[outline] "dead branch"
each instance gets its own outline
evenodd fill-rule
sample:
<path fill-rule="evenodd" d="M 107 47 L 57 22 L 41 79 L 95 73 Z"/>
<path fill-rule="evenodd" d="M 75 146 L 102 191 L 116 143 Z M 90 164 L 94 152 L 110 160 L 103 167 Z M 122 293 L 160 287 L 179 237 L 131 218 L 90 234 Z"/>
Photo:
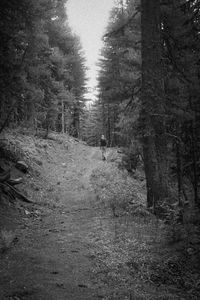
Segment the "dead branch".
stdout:
<path fill-rule="evenodd" d="M 0 173 L 0 183 L 7 181 L 10 179 L 10 170 L 6 170 L 8 171 L 4 171 Z"/>
<path fill-rule="evenodd" d="M 23 179 L 20 177 L 16 179 L 10 179 L 7 181 L 9 185 L 10 184 L 12 186 L 18 185 L 18 184 L 22 183 Z"/>
<path fill-rule="evenodd" d="M 23 202 L 30 203 L 34 203 L 34 202 L 30 200 L 15 188 L 8 183 L 6 183 L 8 182 L 4 183 L 10 190 L 14 195 L 15 197 L 23 201 Z"/>
<path fill-rule="evenodd" d="M 9 195 L 9 196 L 13 201 L 16 197 L 17 198 L 27 203 L 34 203 L 30 200 L 14 187 L 16 185 L 21 183 L 22 182 L 22 178 L 20 177 L 16 179 L 11 179 L 10 176 L 11 178 L 10 170 L 5 171 L 1 166 L 0 169 L 0 186 L 3 192 Z"/>
<path fill-rule="evenodd" d="M 110 37 L 115 34 L 119 33 L 121 31 L 127 26 L 130 24 L 130 23 L 135 17 L 139 12 L 139 10 L 137 10 L 123 25 L 118 28 L 114 30 L 109 32 L 103 36 L 104 38 L 109 37 Z"/>

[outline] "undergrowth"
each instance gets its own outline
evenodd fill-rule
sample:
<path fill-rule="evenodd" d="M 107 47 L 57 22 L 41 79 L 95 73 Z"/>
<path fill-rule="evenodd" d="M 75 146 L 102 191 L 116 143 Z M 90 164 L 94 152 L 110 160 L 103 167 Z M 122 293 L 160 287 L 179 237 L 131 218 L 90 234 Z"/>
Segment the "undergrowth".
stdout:
<path fill-rule="evenodd" d="M 200 275 L 198 269 L 194 267 L 199 264 L 199 257 L 190 252 L 195 248 L 191 247 L 186 236 L 188 234 L 184 226 L 180 224 L 167 224 L 157 218 L 146 209 L 145 204 L 145 190 L 144 183 L 127 175 L 129 174 L 119 169 L 114 163 L 108 163 L 93 171 L 91 178 L 91 182 L 97 195 L 98 202 L 102 209 L 102 216 L 100 217 L 98 235 L 95 230 L 88 237 L 89 245 L 94 245 L 91 249 L 91 255 L 95 258 L 96 264 L 93 274 L 95 279 L 105 292 L 103 296 L 103 300 L 148 299 L 161 300 L 168 299 L 192 299 L 196 300 L 200 298 Z"/>
<path fill-rule="evenodd" d="M 14 232 L 13 231 L 9 231 L 4 229 L 3 231 L 3 228 L 0 232 L 0 253 L 4 253 L 11 248 L 12 245 L 16 238 L 16 236 Z"/>
<path fill-rule="evenodd" d="M 93 185 L 95 191 L 104 206 L 111 209 L 114 216 L 117 216 L 129 213 L 135 214 L 143 214 L 147 215 L 149 214 L 145 207 L 145 188 L 144 184 L 134 179 L 129 176 L 127 171 L 123 170 L 119 170 L 115 163 L 103 164 L 100 168 L 94 170 L 91 177 L 91 181 Z"/>

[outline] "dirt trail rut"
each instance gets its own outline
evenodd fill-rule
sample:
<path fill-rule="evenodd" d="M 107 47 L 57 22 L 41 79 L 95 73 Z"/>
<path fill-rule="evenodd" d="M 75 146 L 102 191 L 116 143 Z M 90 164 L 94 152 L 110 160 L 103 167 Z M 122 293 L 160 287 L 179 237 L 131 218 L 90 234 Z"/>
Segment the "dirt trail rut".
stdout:
<path fill-rule="evenodd" d="M 45 182 L 49 184 L 47 188 L 41 180 L 41 190 L 46 189 L 47 205 L 38 206 L 36 217 L 31 218 L 27 215 L 17 230 L 19 238 L 17 245 L 7 254 L 7 258 L 1 264 L 1 271 L 4 275 L 0 280 L 3 287 L 0 292 L 0 299 L 6 299 L 19 300 L 23 299 L 46 300 L 82 300 L 93 300 L 102 298 L 98 291 L 94 287 L 91 279 L 92 261 L 89 254 L 89 250 L 90 246 L 87 241 L 87 236 L 93 228 L 94 221 L 98 212 L 98 207 L 95 207 L 95 195 L 90 186 L 89 181 L 92 170 L 102 163 L 99 150 L 82 145 L 78 145 L 72 155 L 66 151 L 54 152 L 54 149 L 48 153 L 50 159 L 43 161 L 43 170 L 40 177 L 45 178 Z"/>

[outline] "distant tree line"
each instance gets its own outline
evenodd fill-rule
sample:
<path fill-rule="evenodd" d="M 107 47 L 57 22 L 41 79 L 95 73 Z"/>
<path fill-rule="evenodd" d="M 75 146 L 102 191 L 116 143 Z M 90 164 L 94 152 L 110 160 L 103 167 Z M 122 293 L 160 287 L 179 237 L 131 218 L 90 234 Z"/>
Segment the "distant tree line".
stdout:
<path fill-rule="evenodd" d="M 0 3 L 0 35 L 1 39 L 0 48 L 0 91 L 1 95 L 0 108 L 0 131 L 7 126 L 15 126 L 23 125 L 36 130 L 39 127 L 45 129 L 47 135 L 49 129 L 65 132 L 66 130 L 72 134 L 78 136 L 79 132 L 80 115 L 85 103 L 84 97 L 85 87 L 85 73 L 84 58 L 78 37 L 73 34 L 67 22 L 66 4 L 66 0 L 12 0 L 8 1 L 2 0 Z"/>
<path fill-rule="evenodd" d="M 99 81 L 99 98 L 85 114 L 90 114 L 84 135 L 86 140 L 95 145 L 100 132 L 104 132 L 107 137 L 110 146 L 122 146 L 126 148 L 132 158 L 140 153 L 143 159 L 147 183 L 147 203 L 149 207 L 153 207 L 156 213 L 162 213 L 162 209 L 165 203 L 176 202 L 180 208 L 185 202 L 200 208 L 199 190 L 200 186 L 200 60 L 199 52 L 200 46 L 200 2 L 196 0 L 156 0 L 152 1 L 146 0 L 120 0 L 112 11 L 109 24 L 104 37 L 104 45 L 100 62 Z M 90 135 L 86 136 L 89 128 Z"/>

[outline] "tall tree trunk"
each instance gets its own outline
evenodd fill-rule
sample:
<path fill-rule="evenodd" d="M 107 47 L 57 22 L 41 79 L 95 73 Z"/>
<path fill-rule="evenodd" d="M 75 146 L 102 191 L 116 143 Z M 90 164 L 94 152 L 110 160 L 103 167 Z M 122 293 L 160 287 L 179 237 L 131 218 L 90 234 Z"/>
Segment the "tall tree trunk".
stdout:
<path fill-rule="evenodd" d="M 192 151 L 193 169 L 193 180 L 194 198 L 195 203 L 200 209 L 200 203 L 198 195 L 198 179 L 197 162 L 197 149 L 196 132 L 196 123 L 194 119 L 192 122 L 192 132 L 191 147 Z"/>
<path fill-rule="evenodd" d="M 104 102 L 102 100 L 102 105 L 101 103 L 102 107 L 102 130 L 101 134 L 106 134 L 106 110 Z"/>
<path fill-rule="evenodd" d="M 74 136 L 78 138 L 79 137 L 80 125 L 80 114 L 79 103 L 78 101 L 74 108 L 74 117 L 73 124 L 76 132 L 75 132 Z"/>
<path fill-rule="evenodd" d="M 190 108 L 193 113 L 193 118 L 191 122 L 191 150 L 193 166 L 193 179 L 192 181 L 194 193 L 194 200 L 195 204 L 199 207 L 200 210 L 200 198 L 198 194 L 198 170 L 197 162 L 198 160 L 198 154 L 197 156 L 198 150 L 198 144 L 197 125 L 197 114 L 198 108 L 195 104 L 199 100 L 193 99 L 191 96 L 189 99 Z M 195 88 L 191 88 L 190 94 L 195 93 L 192 91 L 195 91 Z"/>
<path fill-rule="evenodd" d="M 62 100 L 61 104 L 62 108 L 61 107 L 62 111 L 62 117 L 61 115 L 62 121 L 62 132 L 64 135 L 65 131 L 65 123 L 64 108 L 64 101 L 62 98 L 61 102 Z"/>
<path fill-rule="evenodd" d="M 147 185 L 147 203 L 148 207 L 154 206 L 155 213 L 159 213 L 162 202 L 168 195 L 168 184 L 167 180 L 168 176 L 167 163 L 167 150 L 165 138 L 164 115 L 164 98 L 162 60 L 162 52 L 160 34 L 161 29 L 160 14 L 160 0 L 155 0 L 151 1 L 147 0 L 141 0 L 142 10 L 141 20 L 142 32 L 142 100 L 141 123 L 143 130 L 143 143 L 144 161 Z"/>
<path fill-rule="evenodd" d="M 183 186 L 182 173 L 182 163 L 181 156 L 180 143 L 181 142 L 177 141 L 176 146 L 176 150 L 177 166 L 177 174 L 178 190 L 178 198 L 180 208 L 182 204 L 181 198 L 182 196 L 183 187 L 181 186 Z"/>
<path fill-rule="evenodd" d="M 111 127 L 110 112 L 110 107 L 108 103 L 107 108 L 107 124 L 108 128 L 107 126 L 108 132 L 108 145 L 111 146 Z"/>

